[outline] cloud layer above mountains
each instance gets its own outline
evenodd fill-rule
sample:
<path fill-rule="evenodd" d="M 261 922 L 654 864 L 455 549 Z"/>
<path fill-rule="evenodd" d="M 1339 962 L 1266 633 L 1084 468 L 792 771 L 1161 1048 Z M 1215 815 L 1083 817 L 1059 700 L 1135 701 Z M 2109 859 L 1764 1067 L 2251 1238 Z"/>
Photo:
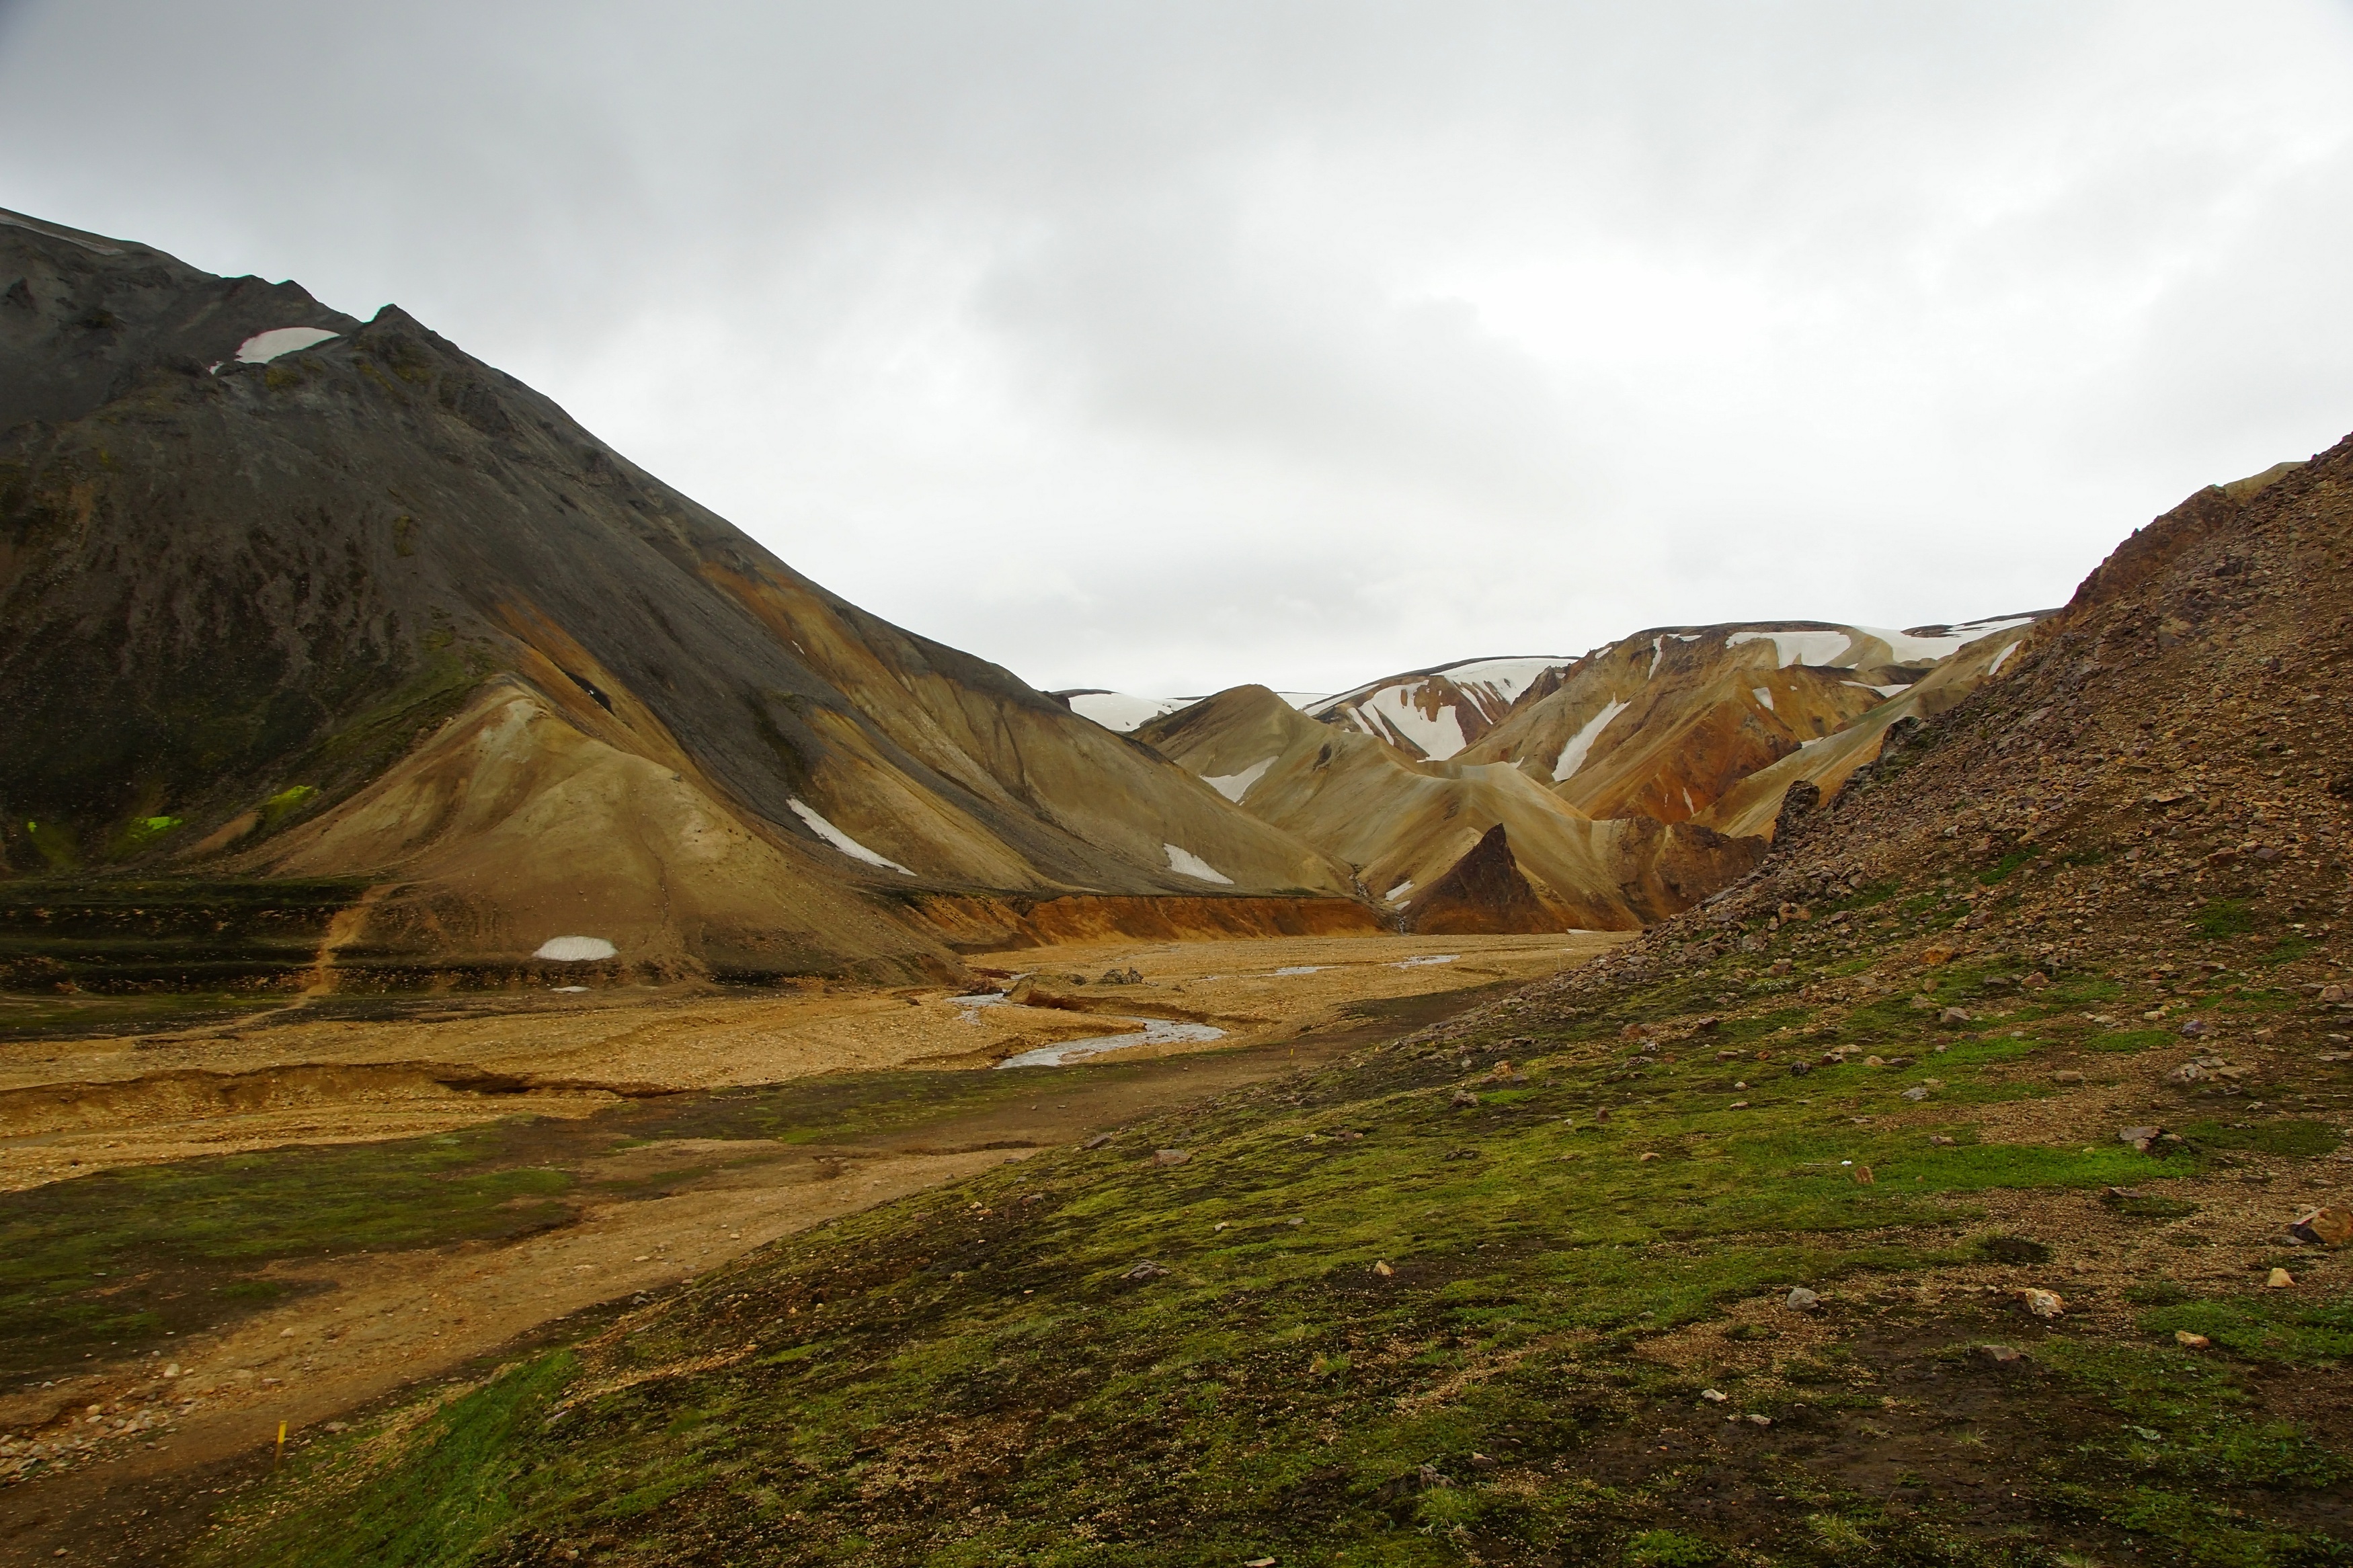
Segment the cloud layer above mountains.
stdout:
<path fill-rule="evenodd" d="M 610 441 L 859 604 L 1049 684 L 1196 692 L 1243 680 L 1330 690 L 1396 668 L 1495 652 L 1573 652 L 1645 624 L 1788 616 L 1901 626 L 2054 604 L 2121 534 L 2196 487 L 2319 448 L 2352 426 L 2353 11 L 2339 4 L 1314 5 L 412 5 L 399 8 L 21 1 L 0 8 L 0 205 L 157 245 L 210 270 L 290 277 L 359 315 L 389 300 L 556 397 Z"/>

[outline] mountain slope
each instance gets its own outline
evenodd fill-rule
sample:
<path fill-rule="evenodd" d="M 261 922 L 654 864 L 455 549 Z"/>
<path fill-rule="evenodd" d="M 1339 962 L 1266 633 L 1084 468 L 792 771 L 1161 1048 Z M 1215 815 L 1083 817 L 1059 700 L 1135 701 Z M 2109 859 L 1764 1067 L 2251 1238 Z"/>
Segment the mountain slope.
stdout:
<path fill-rule="evenodd" d="M 2353 1550 L 2353 1347 L 2345 1332 L 2353 1261 L 2325 1204 L 2341 1207 L 2353 1072 L 2353 438 L 2265 484 L 2207 489 L 2126 542 L 2008 662 L 1823 809 L 1793 816 L 1757 876 L 1583 968 L 1288 1080 L 1252 1087 L 763 1249 L 598 1329 L 293 1457 L 232 1519 L 208 1562 L 531 1562 L 628 1553 L 645 1561 L 985 1562 L 1061 1554 L 1126 1563 L 2327 1563 Z"/>
<path fill-rule="evenodd" d="M 542 395 L 470 358 L 391 306 L 365 324 L 322 308 L 295 288 L 215 279 L 151 249 L 10 217 L 0 225 L 0 384 L 10 390 L 0 454 L 0 851 L 17 874 L 200 863 L 240 874 L 342 871 L 398 884 L 373 906 L 355 955 L 386 942 L 417 958 L 513 963 L 555 934 L 636 931 L 621 959 L 691 965 L 774 947 L 780 970 L 944 962 L 944 950 L 907 900 L 915 893 L 1087 891 L 1145 897 L 1345 892 L 1345 872 L 1154 755 L 984 662 L 887 625 L 789 570 L 741 531 L 617 457 Z M 579 823 L 607 819 L 553 865 L 524 821 Z M 703 889 L 674 903 L 677 877 Z"/>
<path fill-rule="evenodd" d="M 1499 824 L 1506 830 L 1509 854 L 1533 887 L 1542 921 L 1493 924 L 1486 929 L 1628 929 L 1692 903 L 1752 865 L 1755 851 L 1699 826 L 1666 826 L 1648 819 L 1591 820 L 1510 765 L 1416 761 L 1383 741 L 1313 720 L 1263 688 L 1242 686 L 1140 727 L 1137 737 L 1293 837 L 1322 847 L 1351 867 L 1363 888 L 1414 927 L 1420 903 Z"/>
<path fill-rule="evenodd" d="M 1462 753 L 1464 762 L 1512 762 L 1587 814 L 1601 818 L 1641 815 L 1671 823 L 1698 817 L 1745 777 L 1852 723 L 1915 682 L 1957 651 L 2031 618 L 2010 619 L 1902 632 L 1806 622 L 1743 624 L 1648 630 L 1588 654 L 1562 672 L 1554 689 L 1523 704 Z"/>
<path fill-rule="evenodd" d="M 1453 757 L 1494 728 L 1533 689 L 1540 689 L 1572 662 L 1557 658 L 1523 657 L 1472 659 L 1384 679 L 1304 706 L 1309 714 L 1335 725 L 1382 739 L 1413 757 L 1441 761 Z"/>

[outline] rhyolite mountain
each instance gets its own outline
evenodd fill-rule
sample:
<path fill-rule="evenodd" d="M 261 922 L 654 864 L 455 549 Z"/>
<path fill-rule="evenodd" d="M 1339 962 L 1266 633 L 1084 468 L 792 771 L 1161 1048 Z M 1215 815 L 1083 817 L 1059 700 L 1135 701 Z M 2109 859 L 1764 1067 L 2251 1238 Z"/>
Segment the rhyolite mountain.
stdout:
<path fill-rule="evenodd" d="M 1247 813 L 1155 752 L 1084 720 L 997 667 L 889 625 L 797 574 L 739 530 L 626 460 L 537 392 L 468 355 L 393 306 L 361 322 L 289 284 L 216 278 L 153 248 L 0 213 L 0 861 L 15 879 L 133 874 L 346 879 L 362 888 L 328 938 L 343 964 L 517 965 L 558 936 L 652 973 L 946 973 L 955 947 L 1006 939 L 1049 901 L 1078 930 L 1201 918 L 1213 930 L 1371 927 L 1342 866 Z"/>

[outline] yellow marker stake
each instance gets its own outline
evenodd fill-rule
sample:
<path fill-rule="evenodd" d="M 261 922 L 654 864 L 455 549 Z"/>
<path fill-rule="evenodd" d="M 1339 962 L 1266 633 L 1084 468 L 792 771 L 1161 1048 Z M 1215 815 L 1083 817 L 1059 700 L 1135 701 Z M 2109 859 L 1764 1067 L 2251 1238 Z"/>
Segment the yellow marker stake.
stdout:
<path fill-rule="evenodd" d="M 276 1451 L 273 1458 L 274 1464 L 281 1458 L 287 1432 L 287 1422 L 281 1421 L 278 1426 L 276 1441 Z"/>

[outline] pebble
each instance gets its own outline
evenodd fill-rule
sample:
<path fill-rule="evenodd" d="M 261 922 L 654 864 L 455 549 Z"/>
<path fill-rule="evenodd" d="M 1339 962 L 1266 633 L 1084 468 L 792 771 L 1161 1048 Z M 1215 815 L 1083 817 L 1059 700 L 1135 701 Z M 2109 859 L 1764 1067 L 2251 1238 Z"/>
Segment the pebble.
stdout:
<path fill-rule="evenodd" d="M 2266 1288 L 2278 1289 L 2293 1288 L 2296 1282 L 2292 1275 L 2285 1268 L 2274 1267 L 2270 1269 L 2265 1281 Z"/>
<path fill-rule="evenodd" d="M 1821 1298 L 1815 1290 L 1803 1287 L 1792 1288 L 1784 1303 L 1788 1310 L 1809 1312 L 1818 1310 L 1821 1304 Z"/>
<path fill-rule="evenodd" d="M 2025 1353 L 2015 1347 L 2005 1344 L 1995 1343 L 1979 1346 L 1979 1353 L 1998 1364 L 2009 1364 L 2025 1359 Z"/>
<path fill-rule="evenodd" d="M 1188 1162 L 1191 1157 L 1189 1151 L 1176 1149 L 1162 1149 L 1155 1152 L 1154 1158 L 1155 1165 L 1164 1167 L 1180 1165 Z"/>
<path fill-rule="evenodd" d="M 1728 1401 L 1729 1396 L 1721 1391 L 1714 1388 L 1701 1390 L 1700 1397 L 1711 1403 L 1721 1404 Z"/>
<path fill-rule="evenodd" d="M 1395 1268 L 1387 1260 L 1377 1260 L 1372 1267 L 1372 1271 L 1377 1277 L 1387 1278 L 1394 1277 Z"/>
<path fill-rule="evenodd" d="M 2022 1300 L 2029 1311 L 2039 1318 L 2052 1320 L 2063 1315 L 2065 1309 L 2063 1299 L 2052 1291 L 2036 1288 L 2029 1288 L 2022 1292 Z"/>
<path fill-rule="evenodd" d="M 1909 1101 L 1917 1102 L 1924 1101 L 1929 1097 L 1930 1091 L 1925 1084 L 1915 1084 L 1903 1091 L 1902 1098 Z"/>
<path fill-rule="evenodd" d="M 2084 1074 L 2079 1070 L 2064 1069 L 2054 1072 L 2052 1076 L 2054 1082 L 2062 1084 L 2080 1084 L 2085 1081 Z"/>
<path fill-rule="evenodd" d="M 2174 1337 L 2177 1343 L 2184 1348 L 2200 1349 L 2210 1347 L 2211 1342 L 2209 1337 L 2184 1330 L 2176 1330 Z"/>

